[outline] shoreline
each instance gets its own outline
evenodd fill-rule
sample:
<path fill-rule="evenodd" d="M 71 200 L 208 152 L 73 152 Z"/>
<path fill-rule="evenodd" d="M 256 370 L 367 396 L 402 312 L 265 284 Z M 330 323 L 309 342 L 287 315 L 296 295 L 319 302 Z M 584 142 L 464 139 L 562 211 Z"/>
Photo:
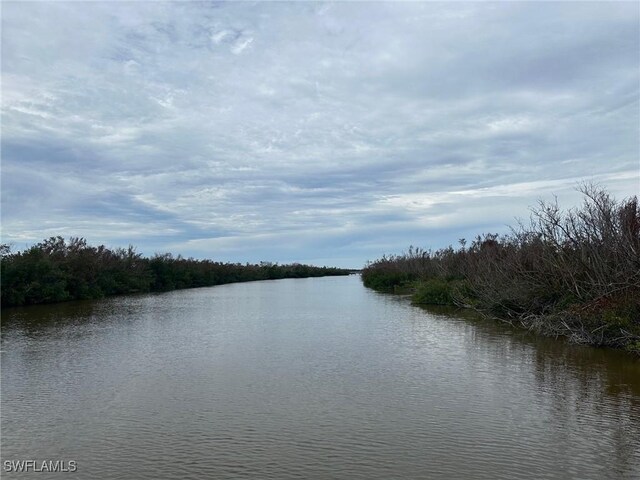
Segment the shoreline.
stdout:
<path fill-rule="evenodd" d="M 589 303 L 578 305 L 574 304 L 564 310 L 550 311 L 545 314 L 537 314 L 530 312 L 524 312 L 518 315 L 498 315 L 489 308 L 474 305 L 474 299 L 462 297 L 460 283 L 453 281 L 448 282 L 437 279 L 396 283 L 389 287 L 375 287 L 369 273 L 369 278 L 361 277 L 364 286 L 377 292 L 408 297 L 413 305 L 426 307 L 433 306 L 453 307 L 474 312 L 484 318 L 503 323 L 544 337 L 563 338 L 572 344 L 620 350 L 640 358 L 640 328 L 638 333 L 632 333 L 625 330 L 631 323 L 629 320 L 617 317 L 609 311 L 598 311 L 597 307 Z"/>

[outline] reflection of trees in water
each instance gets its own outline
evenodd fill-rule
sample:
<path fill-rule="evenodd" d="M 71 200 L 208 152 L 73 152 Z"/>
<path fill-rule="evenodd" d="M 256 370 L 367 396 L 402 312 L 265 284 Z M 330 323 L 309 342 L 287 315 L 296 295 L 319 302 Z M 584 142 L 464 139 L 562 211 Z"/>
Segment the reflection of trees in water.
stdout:
<path fill-rule="evenodd" d="M 7 335 L 11 336 L 17 334 L 35 337 L 42 335 L 54 335 L 58 332 L 65 333 L 67 328 L 101 321 L 106 315 L 117 312 L 120 318 L 136 318 L 131 315 L 141 310 L 141 299 L 146 295 L 132 295 L 115 298 L 96 300 L 83 300 L 54 304 L 35 305 L 24 307 L 15 307 L 4 309 L 2 313 L 3 329 L 3 337 Z"/>
<path fill-rule="evenodd" d="M 540 406 L 550 414 L 548 429 L 554 439 L 554 444 L 563 455 L 578 462 L 586 456 L 597 458 L 602 470 L 602 478 L 630 478 L 640 470 L 640 378 L 640 362 L 628 354 L 617 350 L 572 345 L 563 340 L 541 337 L 497 321 L 482 318 L 473 312 L 449 307 L 420 307 L 435 315 L 453 321 L 464 322 L 473 327 L 470 338 L 474 348 L 505 363 L 514 363 L 525 378 L 530 377 L 535 383 L 531 403 Z M 582 444 L 576 441 L 576 432 L 586 441 Z M 594 450 L 593 444 L 599 444 L 599 450 Z M 570 468 L 566 473 L 571 476 Z"/>
<path fill-rule="evenodd" d="M 535 350 L 535 377 L 539 388 L 546 390 L 552 403 L 550 410 L 554 423 L 553 428 L 560 433 L 571 429 L 581 431 L 585 438 L 598 439 L 602 450 L 596 454 L 617 471 L 616 478 L 624 478 L 640 466 L 638 455 L 640 432 L 640 366 L 633 358 L 620 352 L 586 347 L 576 347 L 548 340 Z M 579 453 L 579 445 L 572 448 Z"/>
<path fill-rule="evenodd" d="M 141 313 L 152 305 L 153 294 L 142 294 L 103 299 L 74 301 L 55 304 L 36 305 L 3 309 L 2 316 L 2 341 L 3 361 L 8 368 L 3 368 L 3 378 L 7 371 L 18 372 L 18 378 L 26 378 L 33 375 L 33 366 L 50 363 L 73 362 L 79 349 L 102 345 L 110 340 L 110 332 L 136 322 L 144 321 L 145 317 Z M 20 381 L 6 383 L 18 385 Z M 72 375 L 71 366 L 69 367 L 68 375 Z M 88 343 L 81 340 L 90 339 Z"/>
<path fill-rule="evenodd" d="M 453 320 L 463 320 L 474 325 L 473 334 L 478 342 L 483 341 L 484 348 L 488 348 L 496 355 L 512 355 L 518 352 L 535 360 L 536 376 L 542 387 L 546 383 L 557 386 L 575 379 L 578 390 L 584 394 L 593 395 L 596 391 L 602 396 L 629 397 L 640 403 L 640 362 L 632 356 L 620 350 L 571 345 L 564 340 L 539 336 L 502 322 L 484 318 L 470 310 L 436 306 L 420 306 L 424 311 Z M 496 338 L 500 338 L 500 342 L 495 342 Z"/>

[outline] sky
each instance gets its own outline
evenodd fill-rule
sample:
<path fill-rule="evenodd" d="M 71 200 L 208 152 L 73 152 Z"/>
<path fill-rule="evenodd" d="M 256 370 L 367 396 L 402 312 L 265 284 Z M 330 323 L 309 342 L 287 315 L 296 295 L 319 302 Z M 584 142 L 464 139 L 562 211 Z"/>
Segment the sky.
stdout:
<path fill-rule="evenodd" d="M 541 199 L 572 207 L 582 202 L 577 189 L 582 182 L 595 182 L 620 199 L 640 193 L 640 5 L 636 2 L 441 3 L 187 2 L 6 2 L 2 2 L 1 168 L 2 240 L 17 251 L 51 236 L 84 237 L 91 245 L 134 246 L 145 255 L 164 252 L 231 262 L 296 262 L 356 268 L 385 254 L 401 253 L 411 245 L 436 249 L 483 232 L 505 233 Z"/>

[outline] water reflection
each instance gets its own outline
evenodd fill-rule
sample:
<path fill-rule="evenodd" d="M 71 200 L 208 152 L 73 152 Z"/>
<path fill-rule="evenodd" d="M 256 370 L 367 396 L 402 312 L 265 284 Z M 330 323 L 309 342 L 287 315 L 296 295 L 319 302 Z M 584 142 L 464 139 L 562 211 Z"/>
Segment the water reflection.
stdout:
<path fill-rule="evenodd" d="M 615 396 L 628 396 L 637 400 L 640 396 L 640 361 L 628 354 L 618 350 L 568 344 L 565 340 L 539 336 L 499 321 L 484 318 L 469 310 L 436 306 L 419 306 L 422 310 L 434 316 L 456 322 L 463 320 L 473 327 L 469 337 L 477 348 L 483 348 L 488 355 L 503 357 L 507 361 L 526 358 L 535 362 L 537 379 L 541 385 L 547 383 L 557 386 L 574 379 L 580 390 L 592 391 L 596 390 L 604 394 Z"/>
<path fill-rule="evenodd" d="M 549 414 L 545 427 L 552 434 L 553 442 L 569 457 L 585 463 L 595 463 L 593 468 L 604 478 L 633 478 L 637 472 L 640 459 L 640 362 L 624 352 L 608 349 L 571 345 L 565 341 L 541 337 L 503 323 L 480 317 L 472 312 L 446 307 L 422 307 L 426 312 L 456 322 L 463 320 L 474 328 L 467 337 L 474 347 L 521 374 L 530 364 L 535 382 L 531 404 L 545 407 Z M 596 440 L 601 448 L 594 450 L 584 447 Z M 577 470 L 568 468 L 567 473 L 577 479 Z M 580 437 L 576 439 L 570 432 L 580 431 Z M 603 423 L 609 426 L 603 431 Z"/>
<path fill-rule="evenodd" d="M 639 362 L 619 352 L 571 346 L 561 341 L 540 338 L 467 312 L 412 307 L 406 298 L 378 294 L 363 288 L 356 277 L 260 282 L 3 311 L 2 344 L 2 459 L 39 458 L 77 459 L 80 478 L 389 478 L 635 478 L 640 472 Z"/>

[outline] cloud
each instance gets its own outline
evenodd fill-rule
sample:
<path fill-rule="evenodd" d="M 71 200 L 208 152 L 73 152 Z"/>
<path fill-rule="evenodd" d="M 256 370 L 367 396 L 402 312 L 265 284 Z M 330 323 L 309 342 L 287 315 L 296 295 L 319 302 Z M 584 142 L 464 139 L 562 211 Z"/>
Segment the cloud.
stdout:
<path fill-rule="evenodd" d="M 557 194 L 569 204 L 579 201 L 574 189 L 581 180 L 597 180 L 621 198 L 638 192 L 640 18 L 636 7 L 626 3 L 478 3 L 449 5 L 436 3 L 213 3 L 13 2 L 2 6 L 2 241 L 21 245 L 57 234 L 84 236 L 91 242 L 115 245 L 134 243 L 144 252 L 164 251 L 229 260 L 305 261 L 335 258 L 340 265 L 358 266 L 380 254 L 400 251 L 410 244 L 440 247 L 478 230 L 503 230 L 541 197 Z"/>

